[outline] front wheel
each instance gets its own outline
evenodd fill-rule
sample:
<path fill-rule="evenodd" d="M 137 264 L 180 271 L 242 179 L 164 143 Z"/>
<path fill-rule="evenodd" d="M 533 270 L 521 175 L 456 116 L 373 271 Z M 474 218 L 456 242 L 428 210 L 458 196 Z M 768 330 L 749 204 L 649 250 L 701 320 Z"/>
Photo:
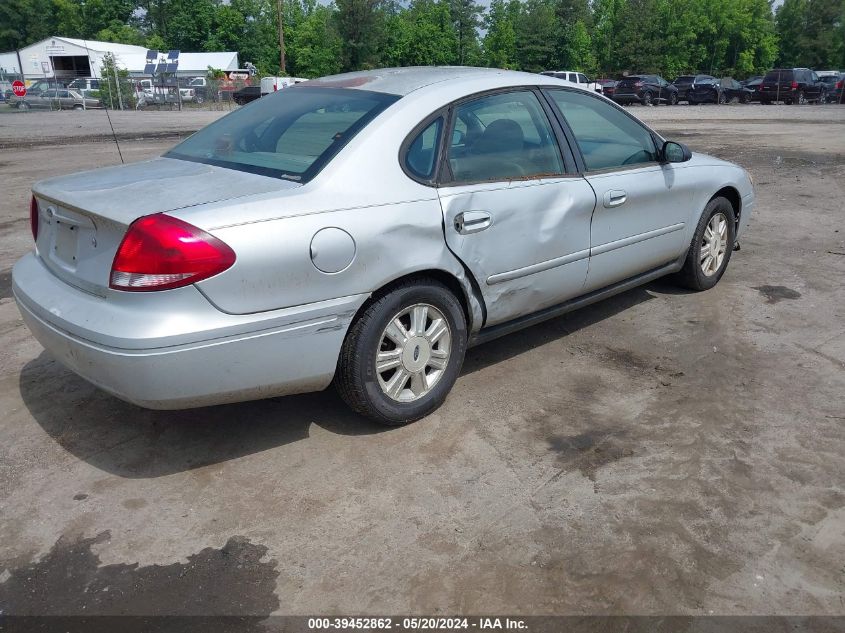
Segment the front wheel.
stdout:
<path fill-rule="evenodd" d="M 718 104 L 723 105 L 727 104 L 727 97 L 725 93 L 723 92 L 719 92 L 717 100 Z"/>
<path fill-rule="evenodd" d="M 342 347 L 334 383 L 342 398 L 353 410 L 382 424 L 393 426 L 407 424 L 430 414 L 442 404 L 458 377 L 466 351 L 467 329 L 463 308 L 452 292 L 433 278 L 402 282 L 372 303 L 358 316 L 349 331 Z"/>
<path fill-rule="evenodd" d="M 668 102 L 669 105 L 676 105 L 678 102 L 678 98 L 676 93 L 670 93 L 670 94 Z"/>
<path fill-rule="evenodd" d="M 197 93 L 195 96 L 195 103 L 200 104 L 204 103 L 205 99 L 203 95 Z"/>
<path fill-rule="evenodd" d="M 18 107 L 19 110 L 26 110 L 30 109 L 30 104 L 24 101 L 19 103 L 17 107 Z"/>
<path fill-rule="evenodd" d="M 710 289 L 716 285 L 726 269 L 732 253 L 735 240 L 735 214 L 732 204 L 725 197 L 716 197 L 708 203 L 699 221 L 683 267 L 677 277 L 680 284 L 697 291 Z"/>
<path fill-rule="evenodd" d="M 643 105 L 648 106 L 652 105 L 652 101 L 653 101 L 651 92 L 647 91 L 643 96 Z"/>

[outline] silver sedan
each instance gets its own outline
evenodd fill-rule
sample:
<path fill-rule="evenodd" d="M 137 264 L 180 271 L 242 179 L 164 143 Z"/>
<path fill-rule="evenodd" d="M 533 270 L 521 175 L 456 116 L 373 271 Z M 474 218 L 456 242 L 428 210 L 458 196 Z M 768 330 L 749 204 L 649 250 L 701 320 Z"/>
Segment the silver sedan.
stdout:
<path fill-rule="evenodd" d="M 664 139 L 610 100 L 551 77 L 492 69 L 408 68 L 359 72 L 309 81 L 252 103 L 206 127 L 158 159 L 47 180 L 34 185 L 30 211 L 36 249 L 15 264 L 12 287 L 24 320 L 45 348 L 74 372 L 118 397 L 149 408 L 175 409 L 321 390 L 333 383 L 351 408 L 384 424 L 404 424 L 429 414 L 443 402 L 459 374 L 467 347 L 539 322 L 666 275 L 697 291 L 712 288 L 723 274 L 754 207 L 753 187 L 744 169 Z"/>

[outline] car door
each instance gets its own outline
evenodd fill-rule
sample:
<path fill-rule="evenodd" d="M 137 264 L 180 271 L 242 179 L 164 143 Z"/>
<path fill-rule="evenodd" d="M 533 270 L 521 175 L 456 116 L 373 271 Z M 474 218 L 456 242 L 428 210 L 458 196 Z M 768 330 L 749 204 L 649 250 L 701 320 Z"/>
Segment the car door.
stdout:
<path fill-rule="evenodd" d="M 694 170 L 686 168 L 681 164 L 660 164 L 659 150 L 651 132 L 621 108 L 589 94 L 563 89 L 548 89 L 547 93 L 571 135 L 578 152 L 577 159 L 587 181 L 595 191 L 597 202 L 590 229 L 590 261 L 585 290 L 590 291 L 659 267 L 678 258 L 688 247 L 688 231 L 695 185 Z"/>
<path fill-rule="evenodd" d="M 487 313 L 485 325 L 493 325 L 561 302 L 582 292 L 587 273 L 591 218 L 595 204 L 595 196 L 589 184 L 576 174 L 571 154 L 564 154 L 558 141 L 559 134 L 548 115 L 548 107 L 537 90 L 522 88 L 475 96 L 452 106 L 441 180 L 438 191 L 444 218 L 446 244 L 473 274 L 484 298 Z"/>

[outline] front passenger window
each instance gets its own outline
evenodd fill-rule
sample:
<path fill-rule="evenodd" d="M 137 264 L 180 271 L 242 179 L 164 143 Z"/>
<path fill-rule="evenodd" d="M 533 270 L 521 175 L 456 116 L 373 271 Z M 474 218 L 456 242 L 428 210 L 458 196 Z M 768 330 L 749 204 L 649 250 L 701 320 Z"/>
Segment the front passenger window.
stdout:
<path fill-rule="evenodd" d="M 587 94 L 561 90 L 550 90 L 549 93 L 571 128 L 583 156 L 588 171 L 614 168 L 653 162 L 657 160 L 657 152 L 653 138 L 649 132 L 626 114 L 614 106 Z"/>
<path fill-rule="evenodd" d="M 491 95 L 457 106 L 455 113 L 455 130 L 461 133 L 452 133 L 448 151 L 448 160 L 455 182 L 472 182 L 506 180 L 562 174 L 563 170 L 560 152 L 546 115 L 535 94 L 528 90 Z"/>

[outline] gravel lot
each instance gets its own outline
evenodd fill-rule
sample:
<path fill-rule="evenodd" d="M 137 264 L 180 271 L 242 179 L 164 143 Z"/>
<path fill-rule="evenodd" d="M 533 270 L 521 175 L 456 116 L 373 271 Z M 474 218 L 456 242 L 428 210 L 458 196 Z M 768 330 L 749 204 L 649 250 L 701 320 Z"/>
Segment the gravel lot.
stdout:
<path fill-rule="evenodd" d="M 11 297 L 9 268 L 29 247 L 28 190 L 33 180 L 119 162 L 104 112 L 0 114 L 0 241 L 0 613 L 157 613 L 298 614 L 331 613 L 714 614 L 845 614 L 845 469 L 845 288 L 845 106 L 752 106 L 631 108 L 664 135 L 745 166 L 754 177 L 759 200 L 755 217 L 721 284 L 709 292 L 694 295 L 659 282 L 470 351 L 462 376 L 442 410 L 412 426 L 387 431 L 351 415 L 332 392 L 177 413 L 144 411 L 105 395 L 57 365 L 27 333 Z M 155 156 L 181 136 L 218 117 L 220 112 L 113 113 L 125 160 Z"/>

